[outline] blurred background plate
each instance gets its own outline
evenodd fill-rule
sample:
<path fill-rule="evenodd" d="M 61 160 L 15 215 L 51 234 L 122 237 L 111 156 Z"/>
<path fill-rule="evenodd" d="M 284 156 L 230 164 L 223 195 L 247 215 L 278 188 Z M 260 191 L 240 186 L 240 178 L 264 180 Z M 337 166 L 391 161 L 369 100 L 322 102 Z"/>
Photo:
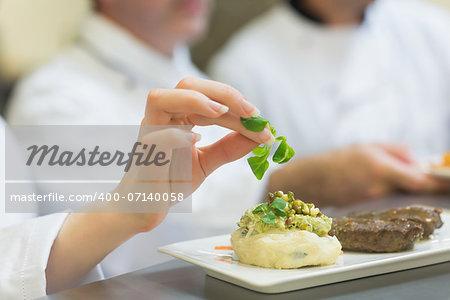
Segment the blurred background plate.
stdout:
<path fill-rule="evenodd" d="M 421 165 L 422 168 L 425 173 L 434 176 L 442 178 L 449 179 L 450 181 L 450 167 L 438 166 L 442 163 L 442 159 L 443 155 L 434 155 L 423 161 Z"/>

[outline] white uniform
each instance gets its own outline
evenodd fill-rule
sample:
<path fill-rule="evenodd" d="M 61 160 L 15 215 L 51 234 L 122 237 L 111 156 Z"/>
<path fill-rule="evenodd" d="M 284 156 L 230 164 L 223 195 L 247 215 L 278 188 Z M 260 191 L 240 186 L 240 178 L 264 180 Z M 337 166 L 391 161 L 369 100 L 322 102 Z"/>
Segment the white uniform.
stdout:
<path fill-rule="evenodd" d="M 173 59 L 169 59 L 149 48 L 120 28 L 99 16 L 93 16 L 88 21 L 77 43 L 55 59 L 23 81 L 14 94 L 7 116 L 10 124 L 79 124 L 102 125 L 138 125 L 143 117 L 148 92 L 153 88 L 173 88 L 185 76 L 203 77 L 191 62 L 188 50 L 184 47 L 179 47 L 175 53 Z M 101 264 L 106 276 L 111 276 L 168 260 L 171 257 L 155 252 L 158 247 L 169 243 L 211 235 L 228 233 L 235 229 L 241 213 L 255 202 L 264 184 L 256 180 L 246 162 L 242 160 L 222 167 L 211 175 L 193 195 L 193 213 L 171 213 L 162 224 L 149 233 L 138 235 L 108 256 Z M 194 129 L 202 134 L 202 143 L 207 144 L 227 132 L 216 127 Z"/>
<path fill-rule="evenodd" d="M 355 143 L 386 142 L 404 143 L 409 146 L 417 156 L 439 153 L 450 148 L 450 18 L 446 12 L 429 4 L 411 0 L 378 0 L 368 8 L 363 22 L 360 26 L 332 27 L 321 26 L 306 19 L 287 4 L 280 5 L 252 22 L 232 38 L 223 50 L 216 55 L 209 67 L 209 75 L 216 80 L 228 83 L 241 90 L 277 128 L 279 134 L 286 136 L 298 155 L 307 155 Z"/>
<path fill-rule="evenodd" d="M 5 172 L 0 172 L 0 209 L 0 299 L 34 299 L 39 297 L 43 297 L 46 293 L 46 282 L 45 271 L 51 247 L 68 213 L 53 214 L 43 217 L 37 217 L 33 214 L 21 214 L 17 213 L 9 214 L 5 214 L 5 190 Z M 86 275 L 82 283 L 103 279 L 103 275 L 99 266 Z M 5 170 L 4 164 L 5 160 L 4 145 L 0 145 L 0 169 Z M 0 118 L 0 140 L 4 141 L 4 122 Z"/>

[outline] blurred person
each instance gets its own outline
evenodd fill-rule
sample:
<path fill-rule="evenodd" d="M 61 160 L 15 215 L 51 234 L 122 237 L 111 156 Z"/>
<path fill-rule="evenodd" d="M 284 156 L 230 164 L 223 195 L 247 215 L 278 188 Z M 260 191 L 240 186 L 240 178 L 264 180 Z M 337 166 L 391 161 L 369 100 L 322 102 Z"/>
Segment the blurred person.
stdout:
<path fill-rule="evenodd" d="M 202 73 L 192 64 L 186 43 L 198 38 L 205 32 L 211 4 L 209 0 L 134 0 L 130 1 L 118 0 L 93 0 L 96 10 L 88 17 L 80 34 L 74 44 L 46 65 L 22 80 L 12 96 L 6 116 L 10 124 L 124 124 L 135 125 L 141 116 L 144 108 L 146 95 L 151 88 L 173 88 L 183 77 L 203 77 Z"/>
<path fill-rule="evenodd" d="M 337 205 L 372 197 L 378 197 L 401 191 L 415 193 L 439 192 L 448 188 L 449 184 L 426 176 L 418 166 L 417 159 L 450 150 L 450 19 L 447 13 L 431 4 L 413 0 L 290 0 L 282 3 L 253 21 L 235 35 L 213 59 L 208 68 L 212 78 L 235 86 L 257 105 L 274 126 L 287 137 L 297 154 L 296 159 L 271 174 L 268 189 L 292 190 L 299 196 L 322 204 Z"/>
<path fill-rule="evenodd" d="M 0 214 L 0 299 L 33 299 L 84 283 L 104 278 L 100 264 L 106 255 L 137 234 L 152 231 L 166 218 L 169 207 L 151 213 L 120 213 L 120 208 L 114 213 L 57 213 L 35 218 L 30 214 Z M 224 92 L 225 85 L 216 82 L 199 79 L 191 79 L 188 87 L 185 82 L 180 82 L 175 89 L 154 89 L 149 94 L 144 117 L 142 121 L 142 126 L 161 125 L 196 125 L 215 124 L 229 128 L 233 131 L 225 137 L 205 147 L 197 147 L 198 135 L 192 132 L 173 128 L 142 134 L 137 141 L 148 144 L 166 145 L 164 149 L 170 150 L 181 147 L 192 147 L 192 189 L 197 189 L 207 176 L 220 166 L 240 158 L 270 136 L 270 132 L 255 133 L 246 130 L 241 126 L 239 116 L 247 117 L 250 115 L 242 110 L 242 95 L 234 89 L 232 94 Z M 124 195 L 136 191 L 149 193 L 153 190 L 142 190 L 142 185 L 130 184 L 132 178 L 149 178 L 145 175 L 155 169 L 132 166 L 114 192 Z M 165 167 L 167 179 L 172 178 L 169 162 Z M 1 206 L 5 207 L 4 190 L 0 199 Z M 107 206 L 122 205 L 117 202 L 107 202 Z M 1 145 L 0 152 L 3 158 L 5 145 Z M 157 252 L 148 252 L 147 256 L 154 256 Z M 0 119 L 0 125 L 4 127 L 3 119 Z"/>
<path fill-rule="evenodd" d="M 20 83 L 10 101 L 7 118 L 13 124 L 129 125 L 137 125 L 145 106 L 145 97 L 151 88 L 173 88 L 183 77 L 202 77 L 203 75 L 191 62 L 187 45 L 201 37 L 206 31 L 212 2 L 208 0 L 99 0 L 94 3 L 97 9 L 88 19 L 77 41 L 69 48 Z M 261 189 L 259 180 L 255 179 L 245 159 L 217 170 L 193 195 L 193 214 L 170 214 L 164 223 L 149 234 L 135 237 L 112 253 L 104 260 L 103 267 L 106 276 L 116 275 L 171 259 L 165 254 L 148 255 L 161 246 L 182 240 L 198 238 L 215 234 L 223 234 L 233 231 L 242 211 L 258 200 Z M 208 143 L 227 133 L 216 128 L 202 128 L 198 130 L 204 137 L 199 144 Z M 244 110 L 250 115 L 258 114 L 256 107 L 243 99 Z M 185 89 L 190 89 L 191 79 L 186 79 L 181 82 Z M 231 87 L 224 87 L 224 92 L 233 93 Z M 230 201 L 234 200 L 233 205 L 221 205 Z"/>

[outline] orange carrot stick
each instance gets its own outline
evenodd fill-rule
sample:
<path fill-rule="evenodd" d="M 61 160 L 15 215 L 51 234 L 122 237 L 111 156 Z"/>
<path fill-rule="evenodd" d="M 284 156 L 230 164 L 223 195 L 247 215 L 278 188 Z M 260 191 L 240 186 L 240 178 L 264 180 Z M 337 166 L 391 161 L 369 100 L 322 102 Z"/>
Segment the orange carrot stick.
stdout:
<path fill-rule="evenodd" d="M 215 246 L 214 249 L 217 250 L 232 250 L 232 246 Z"/>
<path fill-rule="evenodd" d="M 228 260 L 220 258 L 215 257 L 214 260 L 227 263 L 229 264 L 233 263 L 229 260 Z"/>

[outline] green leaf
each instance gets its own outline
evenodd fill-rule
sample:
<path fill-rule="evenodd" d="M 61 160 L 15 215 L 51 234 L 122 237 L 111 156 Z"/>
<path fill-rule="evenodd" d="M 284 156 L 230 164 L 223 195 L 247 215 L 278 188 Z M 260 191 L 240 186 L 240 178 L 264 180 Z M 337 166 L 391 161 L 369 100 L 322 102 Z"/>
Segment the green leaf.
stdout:
<path fill-rule="evenodd" d="M 262 221 L 267 224 L 274 224 L 275 222 L 276 217 L 274 213 L 271 211 L 269 212 L 261 218 Z"/>
<path fill-rule="evenodd" d="M 276 197 L 273 202 L 269 205 L 269 209 L 275 213 L 275 215 L 279 216 L 280 217 L 286 217 L 287 215 L 287 214 L 284 210 L 284 209 L 287 204 L 282 198 Z"/>
<path fill-rule="evenodd" d="M 266 203 L 265 203 L 258 205 L 252 212 L 253 214 L 257 214 L 262 212 L 265 213 L 268 211 L 268 204 Z"/>
<path fill-rule="evenodd" d="M 282 163 L 286 163 L 287 162 L 295 155 L 295 150 L 294 152 L 293 148 L 288 145 L 287 144 L 288 150 L 288 154 L 286 158 Z"/>
<path fill-rule="evenodd" d="M 274 199 L 274 200 L 269 206 L 270 209 L 275 208 L 280 209 L 284 209 L 286 205 L 286 201 L 285 201 L 281 198 L 278 197 Z"/>
<path fill-rule="evenodd" d="M 284 211 L 284 209 L 275 208 L 272 210 L 275 214 L 276 215 L 280 217 L 286 217 L 287 215 L 286 211 Z"/>
<path fill-rule="evenodd" d="M 282 141 L 279 145 L 272 158 L 273 162 L 277 163 L 281 163 L 287 156 L 288 154 L 288 150 L 286 141 Z"/>
<path fill-rule="evenodd" d="M 290 146 L 286 144 L 287 146 L 287 154 L 284 159 L 280 162 L 278 163 L 280 164 L 288 162 L 295 154 L 295 152 Z"/>
<path fill-rule="evenodd" d="M 273 146 L 264 145 L 261 147 L 257 147 L 252 151 L 255 156 L 248 158 L 248 162 L 254 174 L 258 180 L 261 180 L 263 176 L 267 170 L 269 166 L 268 159 L 271 153 Z M 275 139 L 275 141 L 280 143 L 272 158 L 273 162 L 281 164 L 289 161 L 295 154 L 294 150 L 287 144 L 286 137 L 283 136 L 275 137 Z M 240 118 L 241 122 L 246 129 L 252 131 L 258 132 L 263 130 L 268 125 L 271 132 L 273 136 L 276 136 L 276 131 L 274 127 L 270 125 L 268 120 L 258 116 L 259 117 Z"/>
<path fill-rule="evenodd" d="M 276 163 L 282 164 L 288 162 L 295 154 L 295 152 L 287 143 L 285 138 L 280 144 L 274 154 L 272 160 Z"/>
<path fill-rule="evenodd" d="M 267 155 L 261 157 L 257 156 L 251 157 L 247 159 L 250 166 L 254 174 L 258 180 L 261 180 L 264 174 L 267 170 L 269 166 L 269 162 L 267 160 Z"/>
<path fill-rule="evenodd" d="M 264 146 L 255 148 L 255 149 L 251 152 L 257 156 L 263 156 L 267 154 L 267 149 L 265 145 Z"/>
<path fill-rule="evenodd" d="M 273 136 L 275 137 L 276 135 L 276 129 L 272 126 L 269 125 L 270 130 Z"/>
<path fill-rule="evenodd" d="M 263 131 L 265 127 L 269 122 L 268 120 L 258 116 L 259 117 L 241 118 L 243 117 L 240 118 L 241 122 L 246 129 L 252 131 L 256 132 Z"/>

